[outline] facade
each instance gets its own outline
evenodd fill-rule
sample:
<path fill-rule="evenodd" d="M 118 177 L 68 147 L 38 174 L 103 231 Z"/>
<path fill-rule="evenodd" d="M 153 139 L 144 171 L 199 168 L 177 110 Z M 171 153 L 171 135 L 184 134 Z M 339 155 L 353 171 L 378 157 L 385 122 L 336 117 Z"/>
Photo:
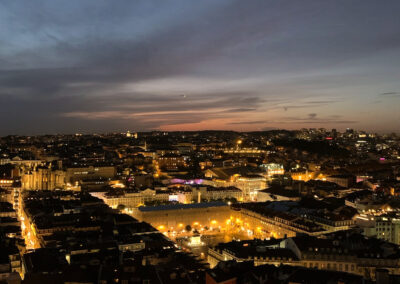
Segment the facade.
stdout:
<path fill-rule="evenodd" d="M 32 170 L 28 170 L 23 172 L 21 176 L 22 189 L 29 190 L 53 190 L 57 188 L 63 188 L 65 184 L 65 172 L 61 170 L 54 170 L 49 167 L 36 167 Z"/>
<path fill-rule="evenodd" d="M 84 167 L 68 168 L 66 169 L 65 178 L 67 183 L 69 183 L 73 184 L 77 181 L 88 179 L 104 178 L 108 178 L 110 179 L 116 176 L 116 168 L 112 166 L 104 166 L 100 167 L 90 166 L 88 167 Z"/>
<path fill-rule="evenodd" d="M 310 215 L 306 217 L 311 220 L 318 224 L 324 229 L 329 232 L 333 232 L 337 231 L 348 230 L 354 227 L 355 225 L 355 217 L 345 218 L 344 215 L 339 215 L 333 216 L 333 214 L 317 214 L 313 215 Z M 344 217 L 342 218 L 336 218 L 338 217 Z"/>
<path fill-rule="evenodd" d="M 256 198 L 257 202 L 276 201 L 298 201 L 300 200 L 300 196 L 297 191 L 293 190 L 279 189 L 276 190 L 272 189 L 266 189 L 257 192 L 257 196 Z"/>
<path fill-rule="evenodd" d="M 38 166 L 44 163 L 40 160 L 26 160 L 17 156 L 11 159 L 3 159 L 2 163 L 0 164 L 5 164 L 9 163 L 13 165 L 19 166 L 32 167 Z"/>
<path fill-rule="evenodd" d="M 208 250 L 208 260 L 211 268 L 216 266 L 219 262 L 224 261 L 234 260 L 238 262 L 249 261 L 254 261 L 255 266 L 267 264 L 272 264 L 276 266 L 284 265 L 299 266 L 316 269 L 346 272 L 362 276 L 368 279 L 375 279 L 376 272 L 381 269 L 385 269 L 391 274 L 398 274 L 400 271 L 400 260 L 398 256 L 384 255 L 380 255 L 376 249 L 380 246 L 388 246 L 383 243 L 377 244 L 356 234 L 346 236 L 331 236 L 326 239 L 320 239 L 308 236 L 295 237 L 269 241 L 262 241 L 258 240 L 226 243 L 220 244 Z M 358 251 L 361 247 L 366 250 L 362 255 Z M 394 251 L 399 249 L 391 246 Z"/>
<path fill-rule="evenodd" d="M 142 204 L 144 204 L 144 200 L 140 192 L 135 192 L 120 194 L 107 194 L 107 192 L 91 192 L 90 194 L 95 197 L 102 199 L 104 202 L 106 204 L 112 208 L 116 209 L 119 205 L 123 205 L 127 207 L 136 207 Z"/>
<path fill-rule="evenodd" d="M 309 235 L 316 236 L 328 233 L 323 227 L 314 222 L 290 213 L 280 212 L 275 211 L 256 204 L 249 203 L 236 206 L 233 206 L 232 211 L 232 215 L 234 219 L 239 220 L 240 223 L 252 229 L 257 228 L 261 231 L 271 233 L 272 236 L 279 238 L 286 236 L 289 237 L 293 237 L 300 233 Z"/>
<path fill-rule="evenodd" d="M 14 180 L 12 179 L 2 178 L 4 179 L 0 179 L 0 186 L 1 188 L 5 188 L 12 187 L 14 182 Z"/>
<path fill-rule="evenodd" d="M 243 199 L 243 191 L 235 187 L 219 187 L 205 186 L 201 186 L 193 189 L 193 201 L 195 201 L 194 199 L 200 195 L 200 199 L 212 200 L 216 200 L 235 199 L 238 201 L 242 201 Z"/>
<path fill-rule="evenodd" d="M 264 170 L 267 177 L 271 177 L 275 175 L 284 175 L 285 173 L 285 171 L 283 165 L 274 163 L 271 163 L 267 164 L 262 164 L 260 167 Z"/>
<path fill-rule="evenodd" d="M 232 186 L 240 189 L 243 193 L 243 199 L 246 201 L 253 201 L 256 199 L 257 191 L 265 189 L 267 185 L 266 178 L 262 175 L 262 171 L 258 168 L 246 167 L 229 167 L 227 168 L 215 168 L 209 169 L 205 171 L 205 177 L 210 179 L 204 182 L 211 185 L 215 187 L 228 187 Z"/>
<path fill-rule="evenodd" d="M 314 177 L 314 172 L 313 172 L 306 170 L 304 171 L 294 171 L 290 173 L 292 180 L 303 181 L 308 181 Z"/>
<path fill-rule="evenodd" d="M 60 169 L 55 169 L 51 165 L 47 166 L 36 166 L 31 169 L 22 169 L 21 180 L 22 188 L 28 190 L 50 190 L 59 189 L 67 187 L 70 188 L 83 180 L 107 179 L 110 179 L 114 177 L 116 173 L 115 167 L 93 167 L 67 168 L 65 171 Z"/>
<path fill-rule="evenodd" d="M 247 200 L 255 200 L 256 196 L 257 196 L 257 192 L 266 188 L 266 181 L 264 177 L 256 175 L 249 175 L 245 176 L 241 176 L 237 178 L 234 182 L 234 186 L 242 190 L 243 193 Z"/>
<path fill-rule="evenodd" d="M 210 181 L 205 181 L 204 184 L 208 184 L 217 187 L 236 187 L 242 191 L 243 199 L 245 201 L 255 201 L 258 191 L 265 189 L 267 185 L 265 177 L 256 175 L 248 176 L 236 176 L 229 180 L 214 179 Z"/>
<path fill-rule="evenodd" d="M 108 205 L 113 208 L 117 208 L 119 205 L 123 205 L 127 208 L 133 208 L 145 205 L 148 203 L 166 203 L 174 201 L 184 204 L 195 203 L 199 203 L 202 201 L 210 201 L 234 199 L 238 201 L 243 201 L 243 193 L 240 189 L 233 187 L 223 187 L 217 188 L 209 186 L 198 186 L 196 187 L 186 186 L 183 188 L 171 188 L 163 190 L 156 190 L 148 188 L 148 189 L 142 191 L 126 192 L 128 191 L 120 192 L 90 192 L 91 195 L 101 199 Z"/>
<path fill-rule="evenodd" d="M 118 238 L 118 246 L 119 250 L 124 252 L 129 251 L 136 252 L 145 249 L 145 243 L 141 237 L 135 236 L 132 236 L 128 237 Z"/>
<path fill-rule="evenodd" d="M 185 158 L 183 156 L 175 155 L 167 155 L 165 156 L 161 156 L 157 158 L 157 162 L 160 169 L 171 170 L 177 170 L 186 166 Z"/>
<path fill-rule="evenodd" d="M 375 223 L 373 227 L 369 227 L 364 229 L 364 233 L 366 236 L 373 237 L 384 240 L 388 242 L 400 245 L 400 218 L 396 217 L 381 216 L 377 216 L 373 219 L 375 219 Z"/>
<path fill-rule="evenodd" d="M 177 201 L 181 203 L 190 203 L 192 200 L 192 194 L 184 191 L 180 192 L 174 192 L 166 190 L 159 190 L 147 189 L 142 191 L 129 192 L 117 193 L 95 192 L 91 192 L 90 194 L 95 197 L 102 199 L 107 205 L 113 208 L 117 208 L 119 205 L 123 205 L 127 208 L 134 208 L 145 205 L 147 203 L 157 202 L 162 203 L 167 203 L 170 201 Z"/>
<path fill-rule="evenodd" d="M 331 175 L 333 176 L 328 176 L 326 177 L 326 181 L 332 182 L 337 184 L 341 186 L 346 188 L 350 187 L 355 183 L 356 179 L 356 177 L 352 175 Z"/>
<path fill-rule="evenodd" d="M 214 224 L 225 224 L 226 221 L 230 219 L 231 211 L 229 206 L 222 202 L 211 202 L 209 203 L 183 204 L 173 205 L 165 205 L 150 207 L 141 207 L 133 209 L 132 216 L 140 221 L 143 221 L 149 223 L 160 231 L 173 230 L 183 230 L 188 224 L 193 228 L 200 228 L 205 226 L 209 227 Z"/>

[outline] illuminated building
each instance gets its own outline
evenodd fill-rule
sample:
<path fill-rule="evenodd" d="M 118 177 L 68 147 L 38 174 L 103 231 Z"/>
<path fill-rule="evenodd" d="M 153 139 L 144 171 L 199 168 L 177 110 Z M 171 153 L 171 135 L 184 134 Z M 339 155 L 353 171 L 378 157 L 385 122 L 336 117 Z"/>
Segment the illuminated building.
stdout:
<path fill-rule="evenodd" d="M 214 166 L 214 163 L 212 161 L 208 160 L 204 161 L 199 162 L 199 165 L 202 170 L 210 168 Z"/>
<path fill-rule="evenodd" d="M 0 179 L 0 187 L 12 187 L 14 180 L 12 179 L 7 179 L 3 178 L 5 179 Z"/>
<path fill-rule="evenodd" d="M 328 232 L 332 232 L 345 230 L 349 230 L 355 226 L 355 219 L 358 214 L 346 213 L 342 211 L 335 214 L 331 212 L 317 212 L 314 214 L 310 214 L 306 216 L 306 218 L 313 221 L 324 229 Z"/>
<path fill-rule="evenodd" d="M 207 226 L 209 227 L 214 220 L 218 224 L 225 224 L 225 221 L 231 217 L 231 211 L 229 206 L 222 202 L 211 202 L 209 203 L 181 204 L 173 205 L 164 205 L 149 207 L 141 207 L 133 209 L 132 216 L 140 221 L 143 221 L 149 223 L 153 226 L 161 231 L 184 229 L 185 226 L 189 225 L 193 228 L 201 228 Z M 180 223 L 183 226 L 179 227 Z"/>
<path fill-rule="evenodd" d="M 275 201 L 296 201 L 300 200 L 300 196 L 298 192 L 294 190 L 288 190 L 277 188 L 269 188 L 257 192 L 257 196 L 256 199 L 258 202 Z"/>
<path fill-rule="evenodd" d="M 128 208 L 136 207 L 144 204 L 144 197 L 142 193 L 140 192 L 127 192 L 122 194 L 113 194 L 112 192 L 108 193 L 104 192 L 91 192 L 90 194 L 95 197 L 102 199 L 106 204 L 112 208 L 116 209 L 119 205 L 123 205 Z"/>
<path fill-rule="evenodd" d="M 220 187 L 204 186 L 200 186 L 195 189 L 194 193 L 195 197 L 198 193 L 199 194 L 201 195 L 201 199 L 205 199 L 210 201 L 215 200 L 220 200 L 231 199 L 233 198 L 239 201 L 243 200 L 243 192 L 239 189 L 235 187 Z"/>
<path fill-rule="evenodd" d="M 220 261 L 229 261 L 233 260 L 237 262 L 242 262 L 246 260 L 253 260 L 255 266 L 266 264 L 272 264 L 278 266 L 282 264 L 291 265 L 297 265 L 299 261 L 296 255 L 289 249 L 281 247 L 282 239 L 273 239 L 271 240 L 258 240 L 238 241 L 234 241 L 227 243 L 221 243 L 214 247 L 208 248 L 208 258 L 207 260 L 211 268 L 215 267 Z"/>
<path fill-rule="evenodd" d="M 231 199 L 235 199 L 239 201 L 243 200 L 243 194 L 240 189 L 233 187 L 223 187 L 217 188 L 209 186 L 194 186 L 186 185 L 181 187 L 173 187 L 163 190 L 146 189 L 146 190 L 130 192 L 129 191 L 117 192 L 91 192 L 91 195 L 101 199 L 108 205 L 113 208 L 117 208 L 119 205 L 123 205 L 128 209 L 140 206 L 149 203 L 167 203 L 173 201 L 185 204 L 195 202 L 200 202 L 204 200 L 210 201 Z"/>
<path fill-rule="evenodd" d="M 246 167 L 231 167 L 227 168 L 214 168 L 206 170 L 205 176 L 211 179 L 211 181 L 206 181 L 203 183 L 212 185 L 216 187 L 227 187 L 232 186 L 238 188 L 243 191 L 243 196 L 244 200 L 255 200 L 258 191 L 266 188 L 266 178 L 259 174 L 260 170 L 256 168 Z"/>
<path fill-rule="evenodd" d="M 120 239 L 119 238 L 118 247 L 120 251 L 130 251 L 134 252 L 143 250 L 144 248 L 145 250 L 145 243 L 142 239 L 142 238 L 135 236 L 130 236 L 132 237 L 128 237 Z"/>
<path fill-rule="evenodd" d="M 363 190 L 354 191 L 345 198 L 345 205 L 352 207 L 358 210 L 358 212 L 367 214 L 380 215 L 385 214 L 387 210 L 389 212 L 393 209 L 390 207 L 394 205 L 391 203 L 392 197 L 389 191 L 386 196 L 378 196 L 371 190 L 365 189 Z M 399 210 L 395 205 L 396 211 Z"/>
<path fill-rule="evenodd" d="M 179 156 L 180 154 L 180 152 L 178 148 L 174 147 L 164 147 L 160 149 L 155 149 L 155 154 L 158 156 L 169 156 L 167 155 L 174 156 Z"/>
<path fill-rule="evenodd" d="M 87 167 L 67 168 L 65 171 L 61 169 L 53 168 L 51 163 L 47 166 L 36 166 L 32 168 L 22 168 L 21 181 L 23 189 L 32 190 L 49 190 L 65 188 L 73 189 L 77 189 L 76 184 L 77 182 L 86 181 L 93 183 L 95 179 L 109 179 L 114 177 L 116 173 L 115 167 L 92 167 L 94 166 Z"/>
<path fill-rule="evenodd" d="M 311 172 L 307 170 L 304 171 L 302 170 L 298 171 L 294 171 L 290 173 L 291 177 L 293 180 L 302 181 L 308 181 L 314 177 L 314 172 Z"/>
<path fill-rule="evenodd" d="M 18 247 L 19 245 L 17 239 L 13 238 L 5 237 L 0 238 L 0 281 L 3 283 L 21 283 L 21 279 L 20 275 L 22 272 L 21 261 L 21 257 L 20 252 Z"/>
<path fill-rule="evenodd" d="M 255 228 L 260 227 L 263 231 L 272 233 L 274 236 L 281 237 L 287 236 L 290 237 L 295 236 L 299 233 L 316 236 L 328 233 L 323 227 L 314 222 L 288 212 L 279 212 L 265 207 L 265 204 L 261 203 L 245 203 L 241 204 L 232 205 L 232 216 L 241 222 L 248 224 L 249 228 Z"/>
<path fill-rule="evenodd" d="M 22 188 L 28 190 L 53 190 L 57 188 L 63 188 L 65 184 L 65 172 L 61 170 L 54 170 L 50 167 L 39 166 L 31 170 L 26 170 L 22 173 L 21 178 Z"/>
<path fill-rule="evenodd" d="M 261 150 L 256 148 L 241 148 L 239 147 L 241 143 L 237 143 L 238 148 L 233 148 L 225 149 L 223 150 L 225 154 L 232 154 L 240 156 L 253 157 L 259 157 L 266 152 L 265 150 Z M 240 139 L 238 142 L 241 141 Z"/>
<path fill-rule="evenodd" d="M 268 164 L 263 164 L 260 166 L 264 171 L 265 169 L 266 175 L 267 177 L 271 177 L 275 175 L 284 175 L 285 171 L 283 165 L 274 163 L 270 163 Z"/>
<path fill-rule="evenodd" d="M 72 183 L 76 183 L 74 182 L 87 179 L 106 178 L 112 178 L 116 175 L 116 171 L 115 167 L 111 166 L 102 166 L 100 167 L 91 166 L 87 167 L 71 167 L 66 169 L 65 177 L 66 181 L 67 182 Z"/>
<path fill-rule="evenodd" d="M 190 240 L 188 244 L 190 246 L 201 246 L 205 244 L 201 241 L 201 236 L 199 235 L 195 235 L 190 237 Z"/>
<path fill-rule="evenodd" d="M 400 271 L 400 259 L 398 255 L 399 249 L 396 245 L 369 239 L 355 233 L 338 232 L 323 239 L 309 236 L 300 236 L 288 238 L 274 239 L 262 241 L 258 240 L 224 243 L 222 243 L 208 250 L 208 261 L 211 267 L 215 267 L 219 262 L 224 261 L 234 260 L 238 262 L 253 260 L 255 266 L 267 264 L 272 264 L 276 266 L 284 265 L 301 266 L 308 268 L 346 272 L 363 276 L 367 276 L 374 279 L 377 272 L 381 269 L 386 269 L 391 274 L 398 274 Z M 382 254 L 378 252 L 383 250 L 385 247 L 392 250 L 393 254 Z"/>
<path fill-rule="evenodd" d="M 356 181 L 356 177 L 352 175 L 331 175 L 333 176 L 328 176 L 326 177 L 326 181 L 332 182 L 337 184 L 343 187 L 347 188 L 352 186 Z"/>
<path fill-rule="evenodd" d="M 187 166 L 185 160 L 186 159 L 182 156 L 174 155 L 166 155 L 157 158 L 157 162 L 160 169 L 164 169 L 169 171 L 173 170 L 177 170 L 180 168 L 186 167 Z"/>
<path fill-rule="evenodd" d="M 13 165 L 20 166 L 29 167 L 31 168 L 35 166 L 38 166 L 44 163 L 40 160 L 27 160 L 23 159 L 18 156 L 13 157 L 15 158 L 3 160 L 3 162 L 1 163 L 0 164 L 6 164 L 9 163 Z"/>
<path fill-rule="evenodd" d="M 195 150 L 196 146 L 194 144 L 190 143 L 178 143 L 178 144 L 174 146 L 179 150 L 179 153 L 184 154 L 188 154 Z"/>
<path fill-rule="evenodd" d="M 171 201 L 175 201 L 183 203 L 188 203 L 192 201 L 193 197 L 192 192 L 183 191 L 159 190 L 154 190 L 149 188 L 143 191 L 125 192 L 116 192 L 118 193 L 110 192 L 91 192 L 90 194 L 95 197 L 102 199 L 107 205 L 113 208 L 117 208 L 119 205 L 123 205 L 129 209 L 134 208 L 145 204 L 154 202 L 159 203 L 167 203 Z"/>
<path fill-rule="evenodd" d="M 248 175 L 246 176 L 240 176 L 236 179 L 234 179 L 233 183 L 237 188 L 241 189 L 248 200 L 255 200 L 258 191 L 266 188 L 266 181 L 264 177 L 256 175 Z"/>
<path fill-rule="evenodd" d="M 384 216 L 376 216 L 374 219 L 374 226 L 365 228 L 364 233 L 366 236 L 373 237 L 387 241 L 395 244 L 400 245 L 400 218 L 396 217 Z"/>
<path fill-rule="evenodd" d="M 137 139 L 138 138 L 138 134 L 135 132 L 136 133 L 132 133 L 129 131 L 126 132 L 126 137 L 130 138 L 134 137 L 133 138 Z"/>

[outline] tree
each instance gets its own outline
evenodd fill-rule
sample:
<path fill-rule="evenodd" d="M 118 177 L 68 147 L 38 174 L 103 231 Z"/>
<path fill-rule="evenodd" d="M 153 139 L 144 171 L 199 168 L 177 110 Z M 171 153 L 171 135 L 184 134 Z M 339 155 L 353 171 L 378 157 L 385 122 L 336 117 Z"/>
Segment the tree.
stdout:
<path fill-rule="evenodd" d="M 237 203 L 237 199 L 233 197 L 231 198 L 227 198 L 224 200 L 226 203 L 231 202 L 231 204 L 236 204 Z"/>
<path fill-rule="evenodd" d="M 123 204 L 119 204 L 117 207 L 117 209 L 120 211 L 122 211 L 127 207 Z"/>

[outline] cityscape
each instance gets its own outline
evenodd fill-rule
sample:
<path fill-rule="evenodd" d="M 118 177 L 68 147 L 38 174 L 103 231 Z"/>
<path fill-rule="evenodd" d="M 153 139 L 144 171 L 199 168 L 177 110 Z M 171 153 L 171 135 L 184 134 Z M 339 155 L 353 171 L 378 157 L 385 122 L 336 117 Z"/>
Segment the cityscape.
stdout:
<path fill-rule="evenodd" d="M 394 134 L 381 135 L 348 129 L 344 131 L 311 128 L 294 131 L 278 130 L 259 132 L 210 131 L 180 132 L 124 132 L 120 133 L 30 136 L 5 136 L 0 139 L 1 199 L 1 278 L 10 283 L 129 283 L 224 283 L 229 280 L 238 283 L 262 283 L 266 279 L 275 283 L 313 283 L 315 274 L 334 283 L 398 283 L 400 276 L 400 137 Z"/>
<path fill-rule="evenodd" d="M 200 0 L 117 0 L 0 0 L 0 284 L 400 284 L 400 0 Z"/>

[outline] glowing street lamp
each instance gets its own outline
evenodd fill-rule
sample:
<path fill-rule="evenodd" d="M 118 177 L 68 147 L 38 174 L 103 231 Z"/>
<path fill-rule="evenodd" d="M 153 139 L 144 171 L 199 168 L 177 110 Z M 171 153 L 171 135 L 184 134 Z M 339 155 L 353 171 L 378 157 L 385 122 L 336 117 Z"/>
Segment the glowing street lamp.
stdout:
<path fill-rule="evenodd" d="M 236 141 L 236 144 L 238 150 L 243 141 L 240 139 Z"/>

